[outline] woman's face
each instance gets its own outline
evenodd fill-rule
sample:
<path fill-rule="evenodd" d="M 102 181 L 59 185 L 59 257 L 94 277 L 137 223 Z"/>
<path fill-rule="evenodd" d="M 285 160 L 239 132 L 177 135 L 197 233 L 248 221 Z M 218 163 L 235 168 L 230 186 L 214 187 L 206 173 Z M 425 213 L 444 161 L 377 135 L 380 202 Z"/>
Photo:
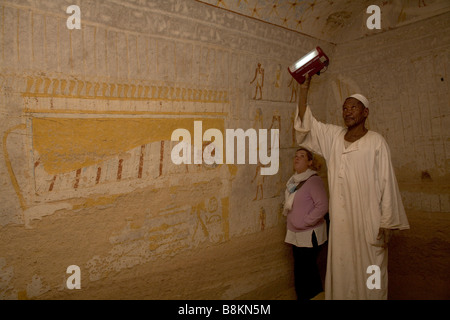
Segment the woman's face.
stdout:
<path fill-rule="evenodd" d="M 312 164 L 312 160 L 308 160 L 308 156 L 305 150 L 300 150 L 296 152 L 294 160 L 294 169 L 296 173 L 301 173 L 307 170 Z"/>

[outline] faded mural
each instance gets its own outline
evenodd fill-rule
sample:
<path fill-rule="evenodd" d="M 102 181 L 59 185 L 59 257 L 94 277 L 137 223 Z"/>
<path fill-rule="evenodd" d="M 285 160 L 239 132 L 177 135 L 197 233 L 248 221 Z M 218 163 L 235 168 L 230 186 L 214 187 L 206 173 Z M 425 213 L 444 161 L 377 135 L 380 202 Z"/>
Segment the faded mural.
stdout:
<path fill-rule="evenodd" d="M 87 272 L 89 281 L 99 281 L 114 277 L 114 273 L 151 261 L 168 258 L 178 253 L 223 243 L 234 237 L 256 233 L 284 223 L 280 210 L 285 184 L 292 171 L 291 158 L 296 146 L 293 124 L 298 85 L 287 72 L 288 65 L 319 44 L 331 57 L 337 46 L 326 37 L 333 36 L 329 25 L 339 23 L 344 31 L 346 15 L 336 13 L 332 3 L 319 19 L 314 15 L 325 2 L 309 1 L 110 1 L 81 2 L 81 29 L 69 30 L 66 26 L 68 0 L 53 1 L 1 1 L 0 7 L 0 131 L 2 138 L 0 173 L 0 226 L 3 230 L 0 243 L 0 299 L 29 299 L 65 289 L 61 280 L 65 273 L 58 268 L 75 263 Z M 261 165 L 222 164 L 218 165 L 194 164 L 175 165 L 171 160 L 171 152 L 176 142 L 170 140 L 174 129 L 185 128 L 194 136 L 194 121 L 202 121 L 203 129 L 217 128 L 224 133 L 227 128 L 279 129 L 280 169 L 276 175 L 264 176 L 260 174 Z M 346 92 L 359 87 L 351 78 L 331 73 L 329 91 L 324 88 L 314 89 L 312 102 L 325 99 L 338 102 Z M 397 9 L 388 1 L 387 7 L 398 13 L 398 24 L 415 18 L 409 5 Z M 443 5 L 438 0 L 432 8 L 427 1 L 423 1 L 424 10 L 438 10 Z M 336 116 L 322 108 L 318 113 L 321 118 Z M 74 262 L 55 248 L 56 242 L 64 252 L 71 252 Z M 312 29 L 318 30 L 317 38 L 302 35 Z M 274 147 L 274 141 L 269 141 L 268 150 Z M 37 251 L 41 252 L 37 259 L 31 257 Z"/>
<path fill-rule="evenodd" d="M 109 217 L 123 227 L 101 231 L 99 240 L 91 243 L 92 253 L 78 262 L 81 268 L 88 271 L 90 282 L 105 279 L 110 273 L 203 246 L 224 242 L 236 235 L 260 231 L 279 223 L 279 201 L 285 175 L 290 175 L 290 169 L 283 169 L 271 178 L 260 175 L 260 165 L 239 165 L 173 164 L 170 153 L 177 142 L 170 141 L 174 129 L 185 128 L 194 134 L 193 121 L 202 121 L 203 129 L 215 128 L 224 133 L 227 128 L 279 129 L 281 150 L 292 147 L 289 125 L 294 112 L 292 108 L 279 109 L 292 102 L 287 66 L 298 54 L 298 47 L 292 46 L 286 54 L 265 53 L 260 42 L 232 31 L 209 27 L 192 19 L 182 26 L 168 12 L 185 13 L 191 6 L 209 13 L 212 9 L 202 4 L 179 1 L 175 8 L 163 1 L 156 12 L 151 1 L 145 4 L 109 2 L 81 6 L 81 28 L 70 30 L 66 27 L 67 14 L 62 10 L 68 2 L 36 3 L 24 6 L 8 1 L 1 3 L 1 65 L 2 111 L 6 116 L 2 122 L 2 171 L 3 187 L 0 221 L 2 226 L 16 224 L 45 236 L 48 223 L 65 215 L 74 216 L 89 212 L 121 212 Z M 8 268 L 15 250 L 11 247 L 2 251 L 3 270 L 11 279 L 2 290 L 2 298 L 30 298 L 51 291 L 53 279 L 44 272 L 36 273 L 15 263 L 13 270 Z M 80 240 L 71 225 L 63 232 L 75 242 Z M 146 194 L 146 201 L 130 200 Z M 167 16 L 162 20 L 159 10 L 167 10 Z M 85 225 L 96 223 L 90 218 L 86 218 Z M 246 188 L 243 194 L 236 184 Z M 137 21 L 130 26 L 131 16 Z M 255 49 L 242 50 L 249 45 Z M 281 160 L 288 154 L 282 151 Z"/>

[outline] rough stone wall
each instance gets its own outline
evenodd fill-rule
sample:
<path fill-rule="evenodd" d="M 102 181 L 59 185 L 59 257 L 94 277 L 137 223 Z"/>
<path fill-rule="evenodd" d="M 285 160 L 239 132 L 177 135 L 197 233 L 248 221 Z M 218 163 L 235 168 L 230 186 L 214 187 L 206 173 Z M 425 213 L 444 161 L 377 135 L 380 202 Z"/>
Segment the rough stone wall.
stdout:
<path fill-rule="evenodd" d="M 222 11 L 194 1 L 60 1 L 2 1 L 0 5 L 0 132 L 2 136 L 0 202 L 0 272 L 1 278 L 0 297 L 4 299 L 57 297 L 66 291 L 66 268 L 72 264 L 81 267 L 82 288 L 105 283 L 112 287 L 120 273 L 153 261 L 160 263 L 183 252 L 192 251 L 226 242 L 236 237 L 255 233 L 285 224 L 279 212 L 285 183 L 292 171 L 291 160 L 295 145 L 292 132 L 295 103 L 294 87 L 286 67 L 318 44 L 332 55 L 333 46 L 281 28 Z M 225 134 L 226 129 L 279 129 L 280 153 L 280 169 L 276 175 L 261 176 L 259 165 L 243 164 L 208 165 L 204 163 L 175 165 L 171 160 L 171 152 L 177 143 L 170 140 L 174 129 L 186 128 L 194 139 L 194 121 L 201 121 L 203 130 L 215 128 Z M 76 3 L 81 9 L 81 29 L 68 29 L 66 8 Z M 264 82 L 255 75 L 259 63 L 264 72 Z"/>

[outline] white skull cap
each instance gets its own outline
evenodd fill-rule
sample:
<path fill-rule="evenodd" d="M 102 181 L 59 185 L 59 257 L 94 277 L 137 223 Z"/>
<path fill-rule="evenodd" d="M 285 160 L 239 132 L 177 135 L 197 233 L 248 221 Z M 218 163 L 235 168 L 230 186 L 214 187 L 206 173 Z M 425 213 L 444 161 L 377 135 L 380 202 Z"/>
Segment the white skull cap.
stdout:
<path fill-rule="evenodd" d="M 369 108 L 369 102 L 367 98 L 360 94 L 354 94 L 348 97 L 350 98 L 354 98 L 358 100 L 363 103 L 363 105 L 367 108 Z"/>

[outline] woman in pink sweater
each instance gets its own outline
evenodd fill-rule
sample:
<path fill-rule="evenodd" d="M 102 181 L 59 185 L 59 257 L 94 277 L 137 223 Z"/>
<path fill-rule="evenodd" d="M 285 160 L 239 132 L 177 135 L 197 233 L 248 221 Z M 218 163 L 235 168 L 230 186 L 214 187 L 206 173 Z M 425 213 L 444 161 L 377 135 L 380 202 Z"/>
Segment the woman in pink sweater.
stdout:
<path fill-rule="evenodd" d="M 317 258 L 321 245 L 327 241 L 327 227 L 324 217 L 328 210 L 328 197 L 322 180 L 312 168 L 313 160 L 313 154 L 308 150 L 304 148 L 299 148 L 296 152 L 294 160 L 294 166 L 295 174 L 291 177 L 286 185 L 284 211 L 287 216 L 287 231 L 285 242 L 293 245 L 295 287 L 298 300 L 310 299 L 323 291 L 322 283 L 317 263 Z"/>

